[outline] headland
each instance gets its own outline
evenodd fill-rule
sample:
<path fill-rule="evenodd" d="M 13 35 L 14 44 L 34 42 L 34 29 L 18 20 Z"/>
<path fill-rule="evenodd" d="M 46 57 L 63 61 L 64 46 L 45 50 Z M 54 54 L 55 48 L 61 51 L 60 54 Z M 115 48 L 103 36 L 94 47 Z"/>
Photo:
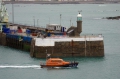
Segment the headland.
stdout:
<path fill-rule="evenodd" d="M 112 1 L 91 1 L 93 0 L 89 1 L 74 1 L 70 0 L 72 1 L 4 1 L 5 4 L 119 4 L 120 2 L 119 0 L 115 1 L 114 0 Z"/>

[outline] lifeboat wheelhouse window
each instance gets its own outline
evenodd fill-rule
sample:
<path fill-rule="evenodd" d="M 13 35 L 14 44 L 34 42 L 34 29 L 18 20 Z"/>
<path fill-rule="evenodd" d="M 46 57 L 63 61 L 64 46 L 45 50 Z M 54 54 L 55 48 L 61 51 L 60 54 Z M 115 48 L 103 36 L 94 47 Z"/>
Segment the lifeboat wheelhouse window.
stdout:
<path fill-rule="evenodd" d="M 63 62 L 60 60 L 51 60 L 51 62 Z"/>

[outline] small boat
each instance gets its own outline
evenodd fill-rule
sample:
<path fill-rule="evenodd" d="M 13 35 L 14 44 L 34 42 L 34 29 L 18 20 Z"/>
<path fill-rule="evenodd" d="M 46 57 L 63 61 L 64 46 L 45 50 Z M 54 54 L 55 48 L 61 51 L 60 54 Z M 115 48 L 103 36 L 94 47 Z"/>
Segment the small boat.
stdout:
<path fill-rule="evenodd" d="M 78 62 L 73 61 L 75 62 L 69 62 L 62 60 L 64 59 L 58 58 L 51 58 L 47 59 L 47 60 L 45 64 L 42 63 L 40 64 L 41 68 L 48 67 L 77 67 L 78 66 Z"/>

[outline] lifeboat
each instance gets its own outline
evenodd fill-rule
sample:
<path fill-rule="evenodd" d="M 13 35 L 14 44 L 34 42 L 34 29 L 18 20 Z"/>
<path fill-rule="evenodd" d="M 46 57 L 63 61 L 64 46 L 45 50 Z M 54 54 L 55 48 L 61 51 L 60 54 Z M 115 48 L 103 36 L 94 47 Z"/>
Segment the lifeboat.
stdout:
<path fill-rule="evenodd" d="M 69 62 L 62 60 L 64 59 L 56 58 L 51 58 L 47 59 L 47 60 L 45 64 L 41 63 L 40 64 L 41 68 L 48 67 L 77 67 L 78 63 L 78 62 L 73 61 L 75 62 Z"/>

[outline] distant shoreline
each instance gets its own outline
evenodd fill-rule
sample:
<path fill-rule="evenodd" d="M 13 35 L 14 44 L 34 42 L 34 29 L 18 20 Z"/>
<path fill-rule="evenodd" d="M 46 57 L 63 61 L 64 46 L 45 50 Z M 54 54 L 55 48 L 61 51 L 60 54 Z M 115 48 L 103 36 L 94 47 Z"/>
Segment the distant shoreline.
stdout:
<path fill-rule="evenodd" d="M 5 4 L 13 4 L 11 3 L 16 4 L 120 4 L 120 1 L 4 1 Z"/>

